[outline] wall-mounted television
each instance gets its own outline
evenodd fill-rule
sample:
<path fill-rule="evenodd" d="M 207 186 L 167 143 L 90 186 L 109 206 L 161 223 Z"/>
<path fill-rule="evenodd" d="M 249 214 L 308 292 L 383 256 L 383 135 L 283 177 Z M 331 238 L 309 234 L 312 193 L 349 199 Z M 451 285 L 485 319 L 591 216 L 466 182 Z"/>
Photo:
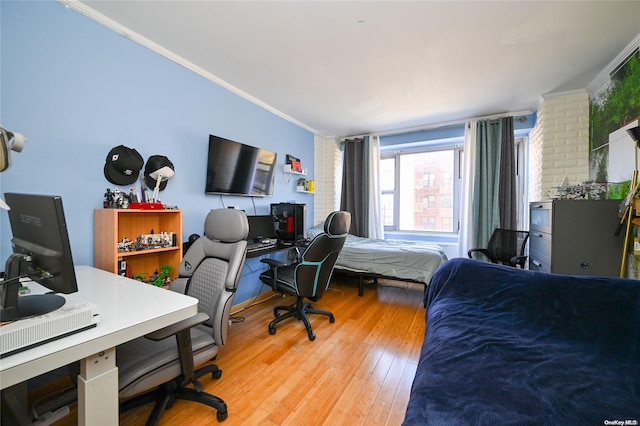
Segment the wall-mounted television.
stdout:
<path fill-rule="evenodd" d="M 264 149 L 255 147 L 221 137 L 210 135 L 209 142 L 205 191 L 208 194 L 215 194 L 249 196 L 273 196 L 277 153 Z"/>

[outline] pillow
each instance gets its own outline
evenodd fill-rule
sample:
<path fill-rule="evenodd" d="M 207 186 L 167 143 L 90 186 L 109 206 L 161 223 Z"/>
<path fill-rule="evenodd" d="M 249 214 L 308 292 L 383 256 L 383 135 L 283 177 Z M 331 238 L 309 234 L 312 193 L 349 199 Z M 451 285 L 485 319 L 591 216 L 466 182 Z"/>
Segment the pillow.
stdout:
<path fill-rule="evenodd" d="M 307 237 L 311 239 L 315 238 L 318 235 L 324 232 L 324 223 L 321 223 L 312 228 L 310 228 L 307 232 Z"/>

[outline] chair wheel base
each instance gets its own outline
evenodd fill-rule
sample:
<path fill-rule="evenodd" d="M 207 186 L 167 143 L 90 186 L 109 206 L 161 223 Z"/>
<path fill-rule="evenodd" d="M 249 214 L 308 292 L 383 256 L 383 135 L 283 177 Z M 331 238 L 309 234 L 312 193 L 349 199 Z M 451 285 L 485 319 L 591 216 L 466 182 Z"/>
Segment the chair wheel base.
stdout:
<path fill-rule="evenodd" d="M 270 335 L 276 335 L 276 325 L 281 322 L 289 318 L 293 318 L 303 322 L 307 331 L 309 340 L 314 341 L 316 337 L 315 333 L 313 331 L 307 314 L 320 314 L 328 317 L 330 323 L 335 323 L 335 317 L 331 312 L 314 308 L 308 303 L 304 303 L 303 299 L 301 296 L 294 305 L 286 306 L 278 306 L 274 308 L 274 315 L 275 319 L 270 322 L 268 328 Z M 284 310 L 284 314 L 280 312 Z"/>
<path fill-rule="evenodd" d="M 219 422 L 221 422 L 225 420 L 228 416 L 228 412 L 226 411 L 218 411 L 216 417 Z"/>

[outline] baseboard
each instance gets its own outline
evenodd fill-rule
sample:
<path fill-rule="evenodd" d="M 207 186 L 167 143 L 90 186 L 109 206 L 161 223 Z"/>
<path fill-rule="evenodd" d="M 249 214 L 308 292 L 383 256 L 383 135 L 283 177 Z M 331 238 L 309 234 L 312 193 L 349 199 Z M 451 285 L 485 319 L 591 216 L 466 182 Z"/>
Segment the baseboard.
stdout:
<path fill-rule="evenodd" d="M 274 296 L 276 293 L 271 290 L 257 296 L 254 298 L 248 300 L 236 305 L 233 305 L 231 311 L 231 315 L 247 308 L 248 306 L 259 303 L 268 299 Z"/>

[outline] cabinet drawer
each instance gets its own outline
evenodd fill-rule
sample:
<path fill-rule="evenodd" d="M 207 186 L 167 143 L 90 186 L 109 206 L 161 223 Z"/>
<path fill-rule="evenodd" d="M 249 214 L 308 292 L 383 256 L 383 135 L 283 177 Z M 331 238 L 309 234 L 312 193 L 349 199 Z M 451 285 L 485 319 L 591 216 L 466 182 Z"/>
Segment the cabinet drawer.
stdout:
<path fill-rule="evenodd" d="M 529 259 L 529 269 L 532 271 L 543 272 L 550 273 L 551 271 L 550 265 L 546 263 L 541 261 L 540 260 L 530 256 Z"/>
<path fill-rule="evenodd" d="M 552 238 L 551 234 L 549 234 L 535 230 L 531 230 L 529 237 L 529 252 L 531 256 L 549 265 L 551 264 L 552 246 Z"/>
<path fill-rule="evenodd" d="M 530 205 L 530 231 L 538 231 L 548 233 L 552 233 L 552 222 L 553 218 L 552 211 L 552 202 L 532 202 Z"/>

